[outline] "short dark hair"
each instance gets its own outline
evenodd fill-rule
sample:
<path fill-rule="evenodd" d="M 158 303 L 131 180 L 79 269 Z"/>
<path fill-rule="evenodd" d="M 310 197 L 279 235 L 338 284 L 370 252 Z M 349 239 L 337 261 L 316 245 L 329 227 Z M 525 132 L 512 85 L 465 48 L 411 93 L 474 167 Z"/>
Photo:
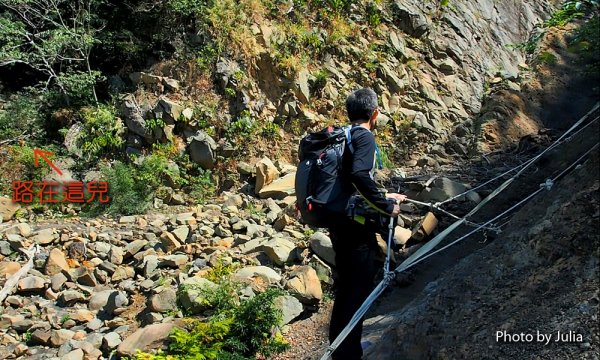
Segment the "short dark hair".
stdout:
<path fill-rule="evenodd" d="M 376 93 L 371 88 L 362 88 L 351 93 L 346 100 L 346 108 L 350 122 L 355 122 L 359 121 L 364 122 L 369 120 L 378 106 L 378 101 Z"/>

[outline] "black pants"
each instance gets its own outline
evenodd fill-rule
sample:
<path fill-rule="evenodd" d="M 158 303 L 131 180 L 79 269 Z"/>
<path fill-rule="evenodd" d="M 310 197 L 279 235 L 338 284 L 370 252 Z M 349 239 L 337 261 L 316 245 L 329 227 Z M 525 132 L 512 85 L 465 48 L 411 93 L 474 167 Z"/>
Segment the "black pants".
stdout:
<path fill-rule="evenodd" d="M 347 218 L 337 220 L 334 225 L 330 227 L 330 235 L 336 255 L 335 259 L 338 276 L 336 280 L 336 292 L 329 330 L 329 339 L 331 343 L 350 321 L 356 311 L 374 288 L 374 279 L 380 265 L 376 260 L 377 249 L 375 233 L 356 222 Z M 357 360 L 362 358 L 361 338 L 363 318 L 332 355 L 333 360 Z"/>

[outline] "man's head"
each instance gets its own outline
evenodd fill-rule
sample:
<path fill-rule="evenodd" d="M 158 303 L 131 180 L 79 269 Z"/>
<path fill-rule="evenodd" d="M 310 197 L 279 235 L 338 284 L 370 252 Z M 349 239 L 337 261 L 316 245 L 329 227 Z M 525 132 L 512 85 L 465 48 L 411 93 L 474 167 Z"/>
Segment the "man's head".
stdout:
<path fill-rule="evenodd" d="M 351 123 L 368 123 L 369 129 L 374 129 L 376 124 L 376 120 L 379 113 L 378 108 L 378 102 L 376 93 L 371 88 L 362 88 L 351 93 L 346 100 L 346 107 L 349 119 Z"/>

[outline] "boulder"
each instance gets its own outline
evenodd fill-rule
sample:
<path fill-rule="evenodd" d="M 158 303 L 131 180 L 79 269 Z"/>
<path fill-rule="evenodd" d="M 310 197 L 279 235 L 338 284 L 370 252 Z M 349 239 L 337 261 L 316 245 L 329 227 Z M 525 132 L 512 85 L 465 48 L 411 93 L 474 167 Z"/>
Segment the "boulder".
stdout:
<path fill-rule="evenodd" d="M 291 279 L 286 283 L 286 287 L 290 292 L 293 295 L 301 301 L 305 303 L 312 304 L 317 303 L 321 300 L 323 295 L 320 281 L 315 270 L 309 266 L 301 266 L 290 273 Z"/>
<path fill-rule="evenodd" d="M 22 293 L 39 292 L 44 290 L 46 282 L 43 278 L 36 276 L 30 276 L 23 278 L 18 281 L 18 291 Z"/>
<path fill-rule="evenodd" d="M 262 245 L 262 249 L 267 255 L 273 263 L 277 265 L 282 266 L 290 261 L 293 261 L 295 258 L 295 249 L 296 247 L 294 243 L 284 238 L 278 237 L 270 240 Z"/>
<path fill-rule="evenodd" d="M 239 280 L 244 281 L 252 280 L 256 278 L 260 278 L 266 281 L 270 284 L 277 283 L 281 280 L 281 276 L 271 268 L 264 266 L 249 266 L 241 269 L 234 273 L 234 278 Z"/>
<path fill-rule="evenodd" d="M 321 232 L 315 232 L 310 238 L 310 248 L 322 259 L 326 262 L 331 265 L 335 265 L 335 253 L 331 240 L 328 236 Z"/>
<path fill-rule="evenodd" d="M 193 135 L 188 137 L 187 141 L 191 160 L 198 164 L 205 169 L 211 169 L 215 166 L 217 145 L 213 138 L 209 136 L 206 132 L 199 130 Z"/>
<path fill-rule="evenodd" d="M 135 357 L 138 351 L 144 352 L 150 350 L 164 349 L 165 343 L 174 326 L 174 323 L 161 323 L 159 324 L 153 324 L 140 329 L 129 336 L 122 342 L 119 345 L 116 352 L 118 356 L 127 357 Z"/>
<path fill-rule="evenodd" d="M 134 95 L 128 95 L 123 98 L 120 110 L 122 116 L 128 129 L 132 132 L 144 138 L 145 140 L 150 141 L 152 140 L 152 130 L 148 127 L 140 109 L 137 104 Z"/>
<path fill-rule="evenodd" d="M 115 348 L 122 342 L 119 334 L 115 332 L 111 332 L 103 336 L 102 343 L 102 348 L 106 351 L 110 351 Z"/>
<path fill-rule="evenodd" d="M 83 155 L 80 144 L 78 143 L 82 132 L 84 128 L 82 123 L 74 123 L 69 129 L 64 138 L 63 144 L 69 153 L 77 156 L 78 157 L 82 157 Z"/>
<path fill-rule="evenodd" d="M 63 344 L 72 339 L 75 334 L 74 331 L 73 331 L 66 329 L 60 329 L 58 330 L 52 330 L 51 333 L 49 341 L 51 346 L 56 347 L 57 347 Z"/>
<path fill-rule="evenodd" d="M 21 269 L 21 265 L 17 262 L 10 261 L 0 262 L 0 280 L 9 277 Z"/>
<path fill-rule="evenodd" d="M 177 295 L 175 289 L 167 288 L 162 291 L 158 293 L 151 296 L 149 303 L 149 307 L 150 311 L 157 312 L 161 313 L 177 309 L 176 301 L 177 299 Z"/>
<path fill-rule="evenodd" d="M 186 310 L 192 313 L 198 313 L 207 308 L 207 301 L 206 292 L 215 289 L 218 285 L 205 278 L 197 277 L 191 277 L 193 278 L 186 279 L 180 286 L 178 290 L 180 303 Z"/>
<path fill-rule="evenodd" d="M 5 197 L 0 197 L 0 217 L 2 221 L 8 221 L 12 219 L 16 212 L 20 209 L 20 205 L 18 203 L 12 202 L 13 201 L 9 198 Z"/>
<path fill-rule="evenodd" d="M 127 297 L 125 293 L 121 291 L 111 290 L 102 290 L 104 291 L 94 292 L 89 299 L 88 308 L 93 311 L 100 311 L 105 312 L 109 314 L 113 313 L 115 309 L 127 306 L 129 302 Z"/>
<path fill-rule="evenodd" d="M 285 176 L 274 181 L 270 184 L 261 188 L 258 193 L 259 197 L 263 199 L 268 198 L 276 199 L 281 200 L 287 197 L 295 194 L 295 172 L 285 175 Z M 257 177 L 257 184 L 258 182 L 258 175 Z"/>
<path fill-rule="evenodd" d="M 85 355 L 83 350 L 81 349 L 76 349 L 71 351 L 66 354 L 61 356 L 61 359 L 64 360 L 83 360 Z"/>
<path fill-rule="evenodd" d="M 279 325 L 281 326 L 285 325 L 289 323 L 300 315 L 303 311 L 303 307 L 299 300 L 292 296 L 287 295 L 277 297 L 274 301 L 274 307 L 282 311 L 282 319 Z"/>
<path fill-rule="evenodd" d="M 160 239 L 162 244 L 166 252 L 171 252 L 175 250 L 181 246 L 181 244 L 175 237 L 172 233 L 165 231 L 161 234 Z"/>
<path fill-rule="evenodd" d="M 133 256 L 139 252 L 142 248 L 148 244 L 148 240 L 137 239 L 139 240 L 134 240 L 133 242 L 129 243 L 125 246 L 125 258 Z"/>
<path fill-rule="evenodd" d="M 256 163 L 256 176 L 255 193 L 258 194 L 263 187 L 271 183 L 279 177 L 279 172 L 276 167 L 271 160 L 265 157 Z"/>

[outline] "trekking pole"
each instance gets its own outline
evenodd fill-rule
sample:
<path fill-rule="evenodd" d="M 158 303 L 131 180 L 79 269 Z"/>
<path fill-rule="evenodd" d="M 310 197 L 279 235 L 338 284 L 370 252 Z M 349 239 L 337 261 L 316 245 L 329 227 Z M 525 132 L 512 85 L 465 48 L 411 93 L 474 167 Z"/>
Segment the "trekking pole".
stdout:
<path fill-rule="evenodd" d="M 387 254 L 386 259 L 384 265 L 384 275 L 388 273 L 389 272 L 389 268 L 391 255 L 391 244 L 393 240 L 394 232 L 395 229 L 394 224 L 393 218 L 391 215 L 389 219 L 388 230 L 387 252 Z"/>

